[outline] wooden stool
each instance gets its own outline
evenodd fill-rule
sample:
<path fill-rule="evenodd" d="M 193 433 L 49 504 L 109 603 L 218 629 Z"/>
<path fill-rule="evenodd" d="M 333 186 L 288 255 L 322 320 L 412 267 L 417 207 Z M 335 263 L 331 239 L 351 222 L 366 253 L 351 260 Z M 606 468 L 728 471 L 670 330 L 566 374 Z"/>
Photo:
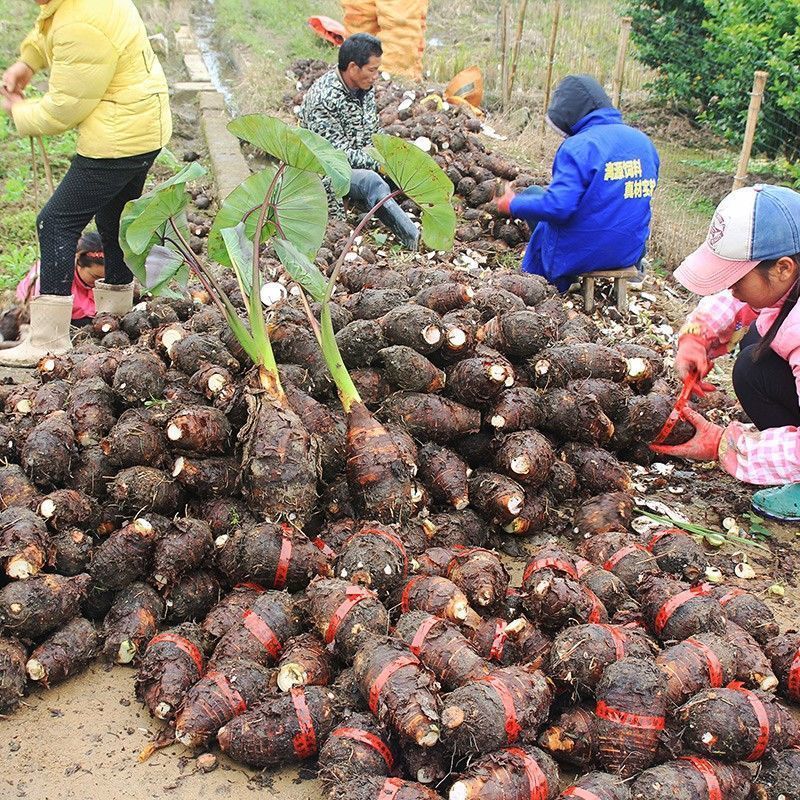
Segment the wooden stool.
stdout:
<path fill-rule="evenodd" d="M 587 273 L 583 273 L 578 276 L 582 283 L 582 291 L 584 302 L 584 308 L 587 313 L 591 312 L 595 305 L 594 296 L 595 278 L 614 279 L 614 292 L 616 300 L 616 307 L 622 312 L 626 312 L 628 307 L 627 292 L 627 281 L 638 276 L 638 271 L 634 266 L 613 270 L 601 270 Z"/>

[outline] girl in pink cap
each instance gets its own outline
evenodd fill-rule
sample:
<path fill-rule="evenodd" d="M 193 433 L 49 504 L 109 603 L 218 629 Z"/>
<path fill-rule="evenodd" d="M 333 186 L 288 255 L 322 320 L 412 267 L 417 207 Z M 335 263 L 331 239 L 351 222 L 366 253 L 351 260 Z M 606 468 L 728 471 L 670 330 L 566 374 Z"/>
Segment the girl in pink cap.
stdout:
<path fill-rule="evenodd" d="M 697 429 L 694 438 L 679 446 L 651 446 L 658 453 L 704 461 L 718 460 L 725 470 L 743 482 L 776 487 L 754 493 L 753 508 L 765 515 L 785 521 L 800 521 L 800 304 L 800 194 L 786 187 L 758 185 L 736 190 L 723 199 L 714 214 L 705 243 L 684 260 L 673 276 L 687 288 L 704 297 L 680 331 L 675 365 L 679 377 L 696 376 L 700 393 L 709 386 L 702 382 L 710 370 L 714 359 L 741 347 L 733 368 L 733 388 L 752 424 L 733 422 L 724 428 L 710 422 L 689 408 L 683 415 Z"/>

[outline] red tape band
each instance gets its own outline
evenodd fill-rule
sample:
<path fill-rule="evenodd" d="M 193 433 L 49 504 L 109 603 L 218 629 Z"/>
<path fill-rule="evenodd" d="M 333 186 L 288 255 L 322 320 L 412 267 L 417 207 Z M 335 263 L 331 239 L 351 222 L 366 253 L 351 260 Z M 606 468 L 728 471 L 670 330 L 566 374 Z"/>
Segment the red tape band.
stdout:
<path fill-rule="evenodd" d="M 554 557 L 549 557 L 536 560 L 528 564 L 523 575 L 523 584 L 528 580 L 530 576 L 536 571 L 544 569 L 555 569 L 564 573 L 570 577 L 577 580 L 578 575 L 574 565 L 565 560 Z"/>
<path fill-rule="evenodd" d="M 509 743 L 515 742 L 521 733 L 521 727 L 518 721 L 512 694 L 507 686 L 497 676 L 489 675 L 479 680 L 488 684 L 496 691 L 504 709 L 505 719 L 505 729 Z"/>
<path fill-rule="evenodd" d="M 515 747 L 507 748 L 505 751 L 516 756 L 522 760 L 523 764 L 529 784 L 529 796 L 530 800 L 547 800 L 549 793 L 548 781 L 537 761 L 523 750 Z"/>
<path fill-rule="evenodd" d="M 365 599 L 376 597 L 373 593 L 360 587 L 353 586 L 347 589 L 345 593 L 346 598 L 333 614 L 326 630 L 325 637 L 326 644 L 330 644 L 334 639 L 339 627 L 346 616 L 355 605 Z"/>
<path fill-rule="evenodd" d="M 612 625 L 607 625 L 605 624 L 600 626 L 608 633 L 612 640 L 615 648 L 615 654 L 618 661 L 625 658 L 626 637 L 623 631 Z"/>
<path fill-rule="evenodd" d="M 600 623 L 603 615 L 604 607 L 599 599 L 593 591 L 588 586 L 583 586 L 582 588 L 584 592 L 588 597 L 592 604 L 592 608 L 588 617 L 588 623 Z"/>
<path fill-rule="evenodd" d="M 385 781 L 378 794 L 376 800 L 394 800 L 394 799 L 400 790 L 405 784 L 405 782 L 397 778 L 387 778 Z"/>
<path fill-rule="evenodd" d="M 669 528 L 655 533 L 648 543 L 644 546 L 646 550 L 652 553 L 653 547 L 662 539 L 669 536 L 682 533 L 681 529 Z"/>
<path fill-rule="evenodd" d="M 735 690 L 743 693 L 751 706 L 757 718 L 759 725 L 759 735 L 755 746 L 752 752 L 743 760 L 748 761 L 755 761 L 760 759 L 764 754 L 769 744 L 770 732 L 770 724 L 766 709 L 763 703 L 757 696 L 747 689 L 741 688 Z"/>
<path fill-rule="evenodd" d="M 331 559 L 335 559 L 336 555 L 330 546 L 323 540 L 319 537 L 314 538 L 311 543 L 318 549 L 327 557 Z"/>
<path fill-rule="evenodd" d="M 614 567 L 616 567 L 622 559 L 631 554 L 638 551 L 644 552 L 648 552 L 644 546 L 634 543 L 622 548 L 616 552 L 603 564 L 603 568 L 608 571 L 613 571 Z"/>
<path fill-rule="evenodd" d="M 415 656 L 419 656 L 424 641 L 430 631 L 434 625 L 441 621 L 439 617 L 431 616 L 422 623 L 416 632 L 409 648 Z"/>
<path fill-rule="evenodd" d="M 356 538 L 368 535 L 377 536 L 393 544 L 400 552 L 403 558 L 403 578 L 406 578 L 408 574 L 408 556 L 405 546 L 399 538 L 391 533 L 377 528 L 363 528 L 350 536 L 344 543 L 346 545 L 352 540 Z"/>
<path fill-rule="evenodd" d="M 275 589 L 281 589 L 285 588 L 293 546 L 289 526 L 283 525 L 282 541 L 281 548 L 273 584 Z"/>
<path fill-rule="evenodd" d="M 507 638 L 507 631 L 506 633 L 507 623 L 503 620 L 499 620 L 496 625 L 495 634 L 489 654 L 489 659 L 497 662 L 501 661 L 504 648 Z"/>
<path fill-rule="evenodd" d="M 245 582 L 234 585 L 233 589 L 245 588 L 252 589 L 260 593 L 264 593 L 265 588 L 259 584 L 254 582 Z"/>
<path fill-rule="evenodd" d="M 291 697 L 295 710 L 300 731 L 293 736 L 293 748 L 296 755 L 301 758 L 307 758 L 313 756 L 317 751 L 317 740 L 312 718 L 307 702 L 304 689 L 300 687 L 295 687 L 290 690 Z"/>
<path fill-rule="evenodd" d="M 165 632 L 157 635 L 151 639 L 148 645 L 148 649 L 153 645 L 162 642 L 168 642 L 174 644 L 185 654 L 191 658 L 197 668 L 199 676 L 202 676 L 204 671 L 204 662 L 202 654 L 195 644 L 185 638 L 169 632 Z"/>
<path fill-rule="evenodd" d="M 722 606 L 724 606 L 736 597 L 741 596 L 747 594 L 745 590 L 736 588 L 731 590 L 722 596 L 718 601 Z"/>
<path fill-rule="evenodd" d="M 409 595 L 412 587 L 423 578 L 428 576 L 421 575 L 412 578 L 406 583 L 401 596 L 401 609 L 404 613 L 410 610 L 409 599 Z"/>
<path fill-rule="evenodd" d="M 367 745 L 376 751 L 383 759 L 386 765 L 389 770 L 393 769 L 394 761 L 391 751 L 387 745 L 376 735 L 360 729 L 348 727 L 340 727 L 333 731 L 331 735 L 354 740 Z"/>
<path fill-rule="evenodd" d="M 609 706 L 602 700 L 598 700 L 595 711 L 595 715 L 600 718 L 626 726 L 646 730 L 663 730 L 665 726 L 665 721 L 664 717 L 658 717 L 633 714 L 616 709 Z"/>
<path fill-rule="evenodd" d="M 599 796 L 585 789 L 575 786 L 571 786 L 562 793 L 564 797 L 571 796 L 579 798 L 582 800 L 600 800 Z"/>
<path fill-rule="evenodd" d="M 705 583 L 679 593 L 666 602 L 658 612 L 655 619 L 654 626 L 656 633 L 660 635 L 671 617 L 678 608 L 695 597 L 708 595 L 714 587 L 711 584 Z"/>
<path fill-rule="evenodd" d="M 702 642 L 692 637 L 690 637 L 685 640 L 687 644 L 699 650 L 705 659 L 707 665 L 710 684 L 711 688 L 719 688 L 723 686 L 723 670 L 722 665 L 717 655 L 712 649 Z"/>
<path fill-rule="evenodd" d="M 244 626 L 264 648 L 270 656 L 274 659 L 278 658 L 283 648 L 281 643 L 274 632 L 268 624 L 252 610 L 247 610 L 243 615 L 242 620 Z"/>
<path fill-rule="evenodd" d="M 408 655 L 401 655 L 389 662 L 379 674 L 370 688 L 368 703 L 373 714 L 377 714 L 377 710 L 381 691 L 389 678 L 400 669 L 406 666 L 415 665 L 419 665 L 418 659 L 414 656 L 410 654 Z"/>
<path fill-rule="evenodd" d="M 711 763 L 707 760 L 692 756 L 682 756 L 679 760 L 686 761 L 696 768 L 703 778 L 708 788 L 708 800 L 723 800 L 723 796 L 720 785 Z"/>
<path fill-rule="evenodd" d="M 788 692 L 791 698 L 797 701 L 800 701 L 800 650 L 799 648 L 793 660 L 788 674 L 787 683 Z"/>
<path fill-rule="evenodd" d="M 204 677 L 212 681 L 218 688 L 228 706 L 228 709 L 232 711 L 234 716 L 238 716 L 246 711 L 247 705 L 240 693 L 231 686 L 226 676 L 217 671 L 213 671 L 206 674 Z"/>

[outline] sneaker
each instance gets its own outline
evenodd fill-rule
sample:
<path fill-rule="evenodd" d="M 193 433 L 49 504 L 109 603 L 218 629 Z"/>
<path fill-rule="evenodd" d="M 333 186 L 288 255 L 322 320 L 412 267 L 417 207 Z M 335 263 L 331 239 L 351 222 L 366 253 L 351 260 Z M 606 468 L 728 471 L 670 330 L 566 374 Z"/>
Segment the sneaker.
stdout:
<path fill-rule="evenodd" d="M 751 504 L 754 510 L 760 515 L 783 522 L 800 522 L 800 483 L 793 483 L 778 487 L 773 487 L 755 492 L 752 498 Z"/>

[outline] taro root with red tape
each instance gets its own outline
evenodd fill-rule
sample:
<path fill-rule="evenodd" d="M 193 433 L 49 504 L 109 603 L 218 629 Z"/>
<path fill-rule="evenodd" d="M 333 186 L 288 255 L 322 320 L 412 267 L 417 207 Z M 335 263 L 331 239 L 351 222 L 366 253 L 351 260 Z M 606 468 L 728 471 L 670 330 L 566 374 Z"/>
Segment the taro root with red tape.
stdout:
<path fill-rule="evenodd" d="M 331 789 L 351 781 L 388 776 L 395 768 L 395 757 L 384 729 L 378 725 L 372 714 L 354 713 L 335 727 L 320 748 L 318 760 L 319 768 L 319 777 L 326 788 Z"/>
<path fill-rule="evenodd" d="M 800 633 L 794 632 L 788 632 L 767 641 L 764 649 L 765 653 L 770 659 L 776 675 L 780 681 L 780 687 L 782 695 L 800 704 Z"/>
<path fill-rule="evenodd" d="M 646 770 L 633 781 L 630 788 L 630 800 L 744 800 L 748 798 L 751 786 L 751 775 L 744 766 L 723 763 L 717 760 L 688 756 Z"/>
<path fill-rule="evenodd" d="M 727 619 L 746 631 L 762 646 L 779 633 L 779 628 L 771 607 L 755 595 L 742 589 L 728 586 L 718 586 L 713 589 L 712 594 L 720 603 Z"/>
<path fill-rule="evenodd" d="M 571 798 L 575 800 L 630 800 L 630 790 L 627 783 L 618 777 L 600 772 L 591 772 L 580 777 L 572 784 L 559 794 L 557 800 L 567 800 Z"/>
<path fill-rule="evenodd" d="M 356 584 L 365 585 L 384 597 L 407 580 L 409 568 L 409 557 L 404 543 L 395 531 L 378 523 L 366 523 L 355 532 L 339 547 L 335 567 L 336 576 Z"/>

